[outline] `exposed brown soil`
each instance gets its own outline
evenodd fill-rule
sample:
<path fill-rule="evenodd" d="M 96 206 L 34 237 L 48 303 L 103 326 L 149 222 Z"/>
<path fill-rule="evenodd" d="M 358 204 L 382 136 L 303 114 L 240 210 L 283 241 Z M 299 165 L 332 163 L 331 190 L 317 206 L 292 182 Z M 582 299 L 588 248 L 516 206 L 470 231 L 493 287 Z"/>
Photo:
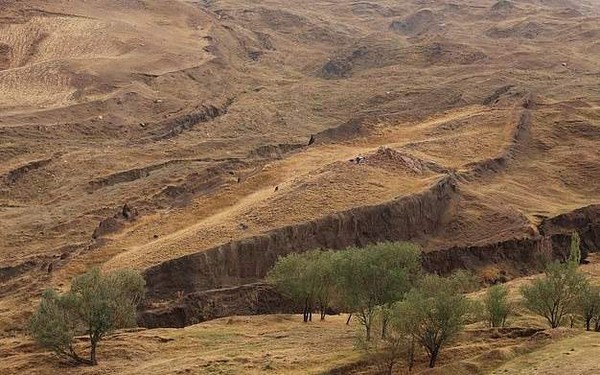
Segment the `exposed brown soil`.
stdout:
<path fill-rule="evenodd" d="M 355 211 L 306 226 L 298 226 L 275 231 L 260 237 L 246 239 L 243 243 L 234 243 L 161 264 L 146 271 L 145 276 L 149 286 L 149 305 L 142 307 L 139 324 L 148 327 L 179 327 L 218 317 L 234 315 L 252 315 L 264 313 L 299 312 L 298 308 L 263 283 L 248 284 L 253 281 L 262 279 L 278 257 L 286 254 L 288 247 L 298 251 L 316 248 L 328 248 L 339 249 L 352 245 L 362 245 L 384 239 L 391 240 L 402 240 L 406 237 L 417 238 L 410 223 L 418 225 L 425 231 L 429 224 L 425 216 L 410 213 L 414 206 L 398 204 L 374 208 L 368 211 L 359 212 Z M 541 271 L 548 261 L 568 259 L 572 233 L 577 230 L 581 235 L 583 260 L 589 252 L 600 248 L 600 204 L 543 220 L 538 229 L 529 236 L 500 242 L 476 246 L 444 248 L 424 253 L 422 259 L 424 270 L 446 275 L 458 269 L 468 269 L 480 273 L 482 283 L 493 284 Z M 409 217 L 409 221 L 393 229 L 392 223 L 401 223 L 394 213 L 400 211 Z M 425 209 L 432 206 L 422 202 L 430 196 L 422 196 L 416 206 Z M 355 223 L 351 232 L 347 233 L 345 229 L 351 227 L 347 222 Z M 332 236 L 317 236 L 324 231 Z M 438 201 L 437 206 L 445 206 Z M 377 212 L 370 216 L 371 211 Z"/>
<path fill-rule="evenodd" d="M 537 253 L 563 257 L 571 230 L 580 231 L 586 251 L 598 251 L 597 207 L 600 195 L 600 96 L 597 85 L 600 57 L 597 4 L 577 1 L 396 1 L 152 1 L 0 1 L 0 337 L 21 330 L 44 287 L 66 288 L 72 277 L 95 265 L 108 269 L 134 267 L 147 277 L 154 316 L 148 325 L 178 325 L 223 315 L 261 312 L 278 297 L 261 288 L 261 303 L 249 304 L 254 288 L 278 256 L 317 247 L 339 248 L 384 240 L 411 240 L 424 247 L 426 268 L 442 272 L 458 267 L 497 271 L 494 277 L 509 278 L 537 270 Z M 210 300 L 222 306 L 208 312 L 203 308 Z"/>

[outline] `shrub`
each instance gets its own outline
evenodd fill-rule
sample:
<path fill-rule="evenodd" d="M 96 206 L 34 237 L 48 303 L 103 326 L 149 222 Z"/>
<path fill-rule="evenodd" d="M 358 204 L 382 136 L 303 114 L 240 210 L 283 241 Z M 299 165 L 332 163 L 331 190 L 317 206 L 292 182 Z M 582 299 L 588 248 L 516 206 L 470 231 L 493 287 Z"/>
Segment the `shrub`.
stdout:
<path fill-rule="evenodd" d="M 582 287 L 582 289 L 578 297 L 578 309 L 580 314 L 584 319 L 586 330 L 590 330 L 593 321 L 595 324 L 595 330 L 598 330 L 600 319 L 600 287 L 587 284 Z"/>
<path fill-rule="evenodd" d="M 421 287 L 410 292 L 405 301 L 401 303 L 399 310 L 410 324 L 410 331 L 412 336 L 427 352 L 429 359 L 429 367 L 434 367 L 440 352 L 444 345 L 456 336 L 463 328 L 472 310 L 472 303 L 450 283 L 447 280 L 434 275 L 428 275 L 423 281 Z"/>
<path fill-rule="evenodd" d="M 504 327 L 506 323 L 507 318 L 511 311 L 511 305 L 508 299 L 508 289 L 504 286 L 500 285 L 496 285 L 489 288 L 484 298 L 484 304 L 485 316 L 491 327 Z"/>
<path fill-rule="evenodd" d="M 374 315 L 377 310 L 383 307 L 388 309 L 395 302 L 402 299 L 418 279 L 421 271 L 420 250 L 416 245 L 409 243 L 381 243 L 360 249 L 354 248 L 342 251 L 336 265 L 338 280 L 338 294 L 344 306 L 355 312 L 358 320 L 365 327 L 366 341 L 370 341 Z M 382 328 L 382 333 L 384 337 L 387 324 L 387 318 L 383 315 Z"/>
<path fill-rule="evenodd" d="M 136 306 L 141 302 L 144 294 L 145 281 L 139 273 L 129 270 L 124 270 L 103 274 L 96 268 L 85 274 L 77 277 L 73 280 L 70 291 L 61 295 L 52 289 L 44 292 L 38 308 L 32 317 L 29 324 L 29 331 L 38 344 L 53 351 L 57 354 L 85 364 L 97 365 L 96 350 L 99 341 L 114 330 L 135 325 Z M 77 354 L 73 346 L 73 338 L 79 334 L 85 334 L 89 337 L 90 347 L 89 359 L 81 357 Z"/>
<path fill-rule="evenodd" d="M 463 293 L 470 293 L 475 291 L 480 288 L 480 284 L 477 277 L 474 273 L 467 270 L 456 270 L 448 279 L 448 281 L 453 284 L 455 289 Z"/>
<path fill-rule="evenodd" d="M 576 312 L 577 308 L 578 297 L 585 286 L 587 281 L 584 275 L 578 271 L 575 264 L 571 262 L 561 264 L 555 262 L 548 266 L 543 277 L 533 280 L 530 284 L 521 288 L 521 293 L 524 299 L 524 306 L 533 312 L 545 318 L 548 322 L 551 328 L 555 328 L 559 326 L 566 315 Z"/>
<path fill-rule="evenodd" d="M 267 280 L 272 284 L 282 293 L 304 306 L 303 311 L 303 322 L 312 321 L 312 313 L 317 304 L 321 312 L 321 319 L 325 318 L 325 312 L 329 305 L 332 296 L 335 283 L 334 266 L 334 253 L 330 251 L 313 250 L 303 253 L 293 253 L 278 260 L 273 268 L 267 275 Z"/>

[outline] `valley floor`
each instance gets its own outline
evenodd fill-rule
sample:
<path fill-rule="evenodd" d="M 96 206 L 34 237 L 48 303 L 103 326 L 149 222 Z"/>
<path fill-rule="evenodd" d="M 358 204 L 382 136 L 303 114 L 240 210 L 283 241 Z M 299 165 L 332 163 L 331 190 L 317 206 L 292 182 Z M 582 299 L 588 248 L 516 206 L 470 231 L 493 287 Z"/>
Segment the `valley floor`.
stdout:
<path fill-rule="evenodd" d="M 179 329 L 138 329 L 118 332 L 101 343 L 99 350 L 99 365 L 95 367 L 80 366 L 76 367 L 60 361 L 51 354 L 40 350 L 25 336 L 17 335 L 0 340 L 0 373 L 54 374 L 59 372 L 65 374 L 311 374 L 329 373 L 346 374 L 374 374 L 377 369 L 365 362 L 363 355 L 355 347 L 356 333 L 360 328 L 354 319 L 346 326 L 346 314 L 327 317 L 325 321 L 319 321 L 316 314 L 312 323 L 304 324 L 300 315 L 268 315 L 223 318 Z M 456 374 L 576 374 L 597 374 L 600 368 L 597 360 L 600 353 L 600 333 L 584 331 L 580 328 L 547 329 L 543 320 L 518 307 L 507 328 L 491 329 L 480 323 L 472 324 L 450 345 L 442 351 L 438 368 L 428 371 L 423 353 L 418 357 L 415 373 Z M 582 270 L 589 275 L 594 283 L 600 282 L 600 256 L 592 254 L 590 264 L 582 266 Z M 508 282 L 511 299 L 517 306 L 519 301 L 518 288 L 537 275 Z M 480 298 L 484 291 L 473 293 L 472 298 Z"/>

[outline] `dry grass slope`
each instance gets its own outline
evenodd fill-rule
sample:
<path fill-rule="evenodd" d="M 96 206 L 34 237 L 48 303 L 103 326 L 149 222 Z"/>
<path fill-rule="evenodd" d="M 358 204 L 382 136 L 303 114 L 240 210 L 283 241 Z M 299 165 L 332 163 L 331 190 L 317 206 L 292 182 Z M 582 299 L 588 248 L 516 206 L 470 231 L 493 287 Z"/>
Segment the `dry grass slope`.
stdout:
<path fill-rule="evenodd" d="M 596 2 L 559 0 L 422 2 L 414 1 L 219 0 L 202 2 L 181 0 L 0 1 L 0 338 L 21 330 L 43 287 L 66 288 L 71 277 L 96 264 L 105 268 L 134 267 L 142 270 L 169 260 L 286 226 L 307 222 L 356 207 L 380 204 L 423 191 L 447 173 L 470 177 L 459 179 L 457 196 L 436 234 L 416 239 L 426 250 L 488 243 L 537 235 L 532 228 L 543 218 L 597 202 L 600 195 L 600 96 L 596 87 L 600 65 L 600 8 Z M 126 203 L 139 213 L 134 221 L 119 214 Z M 367 160 L 357 165 L 348 161 L 360 154 Z"/>

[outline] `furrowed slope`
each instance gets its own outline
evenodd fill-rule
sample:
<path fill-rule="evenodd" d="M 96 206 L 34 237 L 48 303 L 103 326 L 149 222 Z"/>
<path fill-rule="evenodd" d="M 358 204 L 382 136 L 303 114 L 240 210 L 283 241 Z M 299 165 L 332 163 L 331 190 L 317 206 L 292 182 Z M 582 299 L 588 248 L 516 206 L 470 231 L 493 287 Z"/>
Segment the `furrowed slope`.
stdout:
<path fill-rule="evenodd" d="M 71 277 L 96 264 L 108 269 L 132 267 L 145 271 L 233 243 L 244 243 L 345 215 L 415 199 L 447 179 L 453 180 L 452 198 L 411 219 L 400 212 L 389 225 L 402 234 L 395 237 L 418 242 L 428 251 L 477 248 L 539 239 L 537 227 L 545 219 L 599 202 L 600 97 L 597 86 L 600 57 L 597 5 L 580 2 L 526 2 L 462 1 L 454 3 L 317 1 L 150 1 L 44 2 L 4 2 L 0 24 L 0 215 L 0 330 L 20 329 L 41 290 L 48 286 L 67 287 Z M 210 284 L 206 287 L 232 286 L 252 281 L 269 266 L 265 262 L 248 277 Z M 297 251 L 319 244 L 310 236 L 280 250 Z M 369 227 L 371 240 L 385 239 L 392 232 Z M 355 235 L 324 244 L 362 244 Z M 182 290 L 195 279 L 192 275 L 169 288 Z M 425 230 L 404 230 L 404 221 L 416 228 L 428 222 Z M 220 269 L 233 260 L 224 258 L 213 268 Z"/>

